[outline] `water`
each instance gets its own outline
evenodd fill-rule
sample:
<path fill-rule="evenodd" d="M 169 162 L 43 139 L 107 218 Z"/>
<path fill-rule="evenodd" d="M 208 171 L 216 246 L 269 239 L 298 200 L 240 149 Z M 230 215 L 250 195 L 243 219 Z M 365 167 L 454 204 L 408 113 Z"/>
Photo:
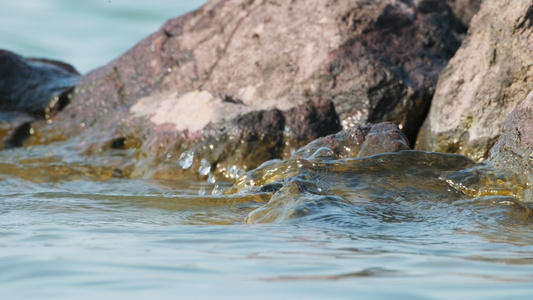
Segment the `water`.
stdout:
<path fill-rule="evenodd" d="M 37 148 L 28 151 L 12 150 L 0 152 L 0 299 L 146 299 L 150 297 L 189 299 L 520 299 L 531 299 L 533 291 L 533 225 L 529 209 L 519 202 L 520 187 L 458 157 L 425 155 L 412 152 L 361 159 L 328 160 L 328 154 L 312 156 L 313 160 L 273 162 L 247 175 L 233 190 L 234 194 L 216 195 L 231 188 L 229 183 L 116 178 L 112 170 L 81 163 L 67 151 L 57 149 L 46 157 Z M 178 11 L 198 6 L 201 2 L 174 5 L 174 1 L 124 2 L 113 1 L 14 1 L 4 3 L 0 15 L 0 46 L 27 55 L 45 56 L 69 61 L 84 72 L 112 59 L 175 14 L 168 6 Z M 167 158 L 189 168 L 193 157 Z M 108 24 L 119 21 L 129 25 L 120 28 Z M 208 164 L 204 164 L 199 172 L 209 174 Z M 57 22 L 44 22 L 40 13 Z M 149 31 L 138 35 L 132 32 L 141 29 Z"/>
<path fill-rule="evenodd" d="M 454 299 L 458 297 L 492 299 L 530 299 L 533 291 L 533 224 L 530 210 L 512 197 L 513 191 L 504 191 L 472 197 L 453 189 L 445 180 L 463 183 L 485 169 L 460 157 L 407 152 L 358 159 L 306 161 L 302 159 L 274 162 L 247 174 L 232 191 L 229 184 L 223 185 L 227 192 L 219 196 L 198 196 L 200 190 L 212 192 L 216 185 L 200 182 L 109 178 L 88 166 L 84 167 L 42 160 L 26 167 L 28 152 L 17 150 L 0 152 L 2 160 L 12 160 L 11 167 L 4 163 L 0 181 L 0 299 L 145 299 L 149 297 L 197 299 L 273 299 L 384 299 Z M 265 209 L 276 212 L 278 217 L 257 222 L 253 217 Z M 282 180 L 284 187 L 262 188 Z M 403 197 L 396 197 L 398 189 L 403 192 Z M 49 181 L 41 172 L 47 170 Z M 499 181 L 503 187 L 515 188 Z M 296 181 L 298 189 L 290 189 Z"/>
<path fill-rule="evenodd" d="M 85 73 L 109 62 L 119 56 L 148 35 L 158 29 L 169 19 L 199 7 L 207 1 L 203 0 L 174 1 L 170 0 L 98 0 L 82 1 L 60 0 L 25 0 L 21 1 L 3 1 L 0 10 L 0 49 L 9 50 L 24 56 L 41 57 L 60 60 L 72 64 L 80 73 Z"/>

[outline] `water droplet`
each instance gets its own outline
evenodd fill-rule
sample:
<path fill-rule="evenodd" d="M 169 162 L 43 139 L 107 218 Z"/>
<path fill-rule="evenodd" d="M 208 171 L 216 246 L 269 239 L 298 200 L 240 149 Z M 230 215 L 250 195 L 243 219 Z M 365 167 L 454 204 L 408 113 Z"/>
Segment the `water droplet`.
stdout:
<path fill-rule="evenodd" d="M 179 164 L 183 169 L 187 169 L 191 167 L 193 162 L 194 156 L 194 152 L 191 150 L 190 150 L 183 152 L 180 156 L 179 160 Z"/>
<path fill-rule="evenodd" d="M 201 187 L 198 193 L 199 196 L 204 196 L 206 194 L 206 190 L 205 187 Z"/>
<path fill-rule="evenodd" d="M 215 185 L 212 191 L 212 195 L 221 195 L 222 193 L 222 189 L 219 185 Z"/>
<path fill-rule="evenodd" d="M 201 160 L 201 164 L 198 170 L 199 174 L 202 175 L 207 175 L 209 174 L 211 170 L 211 163 L 204 158 Z"/>
<path fill-rule="evenodd" d="M 207 180 L 207 183 L 212 184 L 213 184 L 217 181 L 216 180 L 215 176 L 211 173 L 210 173 Z"/>

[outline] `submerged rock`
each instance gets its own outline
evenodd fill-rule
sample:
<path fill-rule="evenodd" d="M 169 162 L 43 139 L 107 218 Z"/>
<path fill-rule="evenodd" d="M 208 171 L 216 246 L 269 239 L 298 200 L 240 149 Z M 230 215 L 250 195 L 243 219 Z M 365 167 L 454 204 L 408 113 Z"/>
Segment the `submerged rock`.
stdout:
<path fill-rule="evenodd" d="M 440 76 L 430 112 L 420 132 L 416 145 L 416 149 L 432 151 L 458 153 L 466 155 L 476 160 L 489 158 L 489 151 L 502 132 L 503 121 L 523 100 L 527 94 L 533 87 L 533 50 L 532 46 L 533 26 L 533 2 L 527 1 L 493 0 L 495 1 L 484 1 L 478 14 L 472 19 L 466 40 Z"/>
<path fill-rule="evenodd" d="M 176 178 L 198 176 L 199 167 L 206 171 L 204 159 L 211 165 L 211 172 L 230 176 L 228 170 L 253 168 L 265 160 L 290 156 L 291 151 L 312 140 L 354 125 L 390 121 L 399 124 L 407 136 L 413 140 L 429 106 L 438 75 L 459 46 L 465 28 L 444 1 L 348 1 L 319 0 L 310 5 L 304 1 L 253 2 L 242 0 L 213 0 L 198 10 L 167 22 L 163 27 L 113 62 L 84 76 L 77 86 L 72 103 L 49 124 L 43 123 L 34 126 L 35 134 L 26 142 L 28 146 L 71 140 L 83 154 L 93 154 L 115 149 L 137 149 L 140 160 L 134 168 L 133 176 Z M 192 165 L 188 169 L 178 168 L 178 158 L 186 151 L 194 152 Z"/>
<path fill-rule="evenodd" d="M 410 149 L 408 140 L 396 124 L 387 122 L 376 124 L 367 124 L 363 126 L 355 126 L 344 130 L 338 133 L 317 139 L 305 146 L 297 150 L 291 157 L 294 158 L 304 158 L 306 159 L 319 158 L 323 159 L 328 157 L 334 159 L 338 159 L 350 157 L 362 157 L 387 152 L 393 152 Z"/>
<path fill-rule="evenodd" d="M 503 218 L 502 212 L 510 218 L 520 222 L 528 220 L 533 213 L 522 201 L 526 200 L 527 186 L 516 180 L 514 175 L 508 176 L 486 163 L 477 163 L 462 155 L 436 153 L 408 150 L 401 150 L 394 152 L 377 153 L 372 156 L 336 158 L 313 155 L 306 158 L 296 157 L 282 161 L 268 161 L 258 168 L 246 173 L 235 186 L 226 191 L 226 196 L 240 197 L 246 195 L 259 195 L 270 200 L 262 206 L 250 212 L 245 221 L 251 223 L 278 222 L 304 218 L 337 223 L 349 223 L 349 215 L 365 207 L 383 211 L 383 207 L 395 208 L 386 213 L 383 217 L 388 216 L 387 222 L 395 219 L 403 221 L 416 220 L 422 218 L 420 210 L 445 205 L 452 207 L 468 207 L 487 211 L 489 207 L 496 211 L 497 218 Z M 416 207 L 407 217 L 405 209 L 409 210 Z"/>
<path fill-rule="evenodd" d="M 261 223 L 282 222 L 293 219 L 314 219 L 323 222 L 350 223 L 349 215 L 362 209 L 375 209 L 388 223 L 394 220 L 398 222 L 413 221 L 423 218 L 421 210 L 446 205 L 453 207 L 476 206 L 480 209 L 484 206 L 499 207 L 512 218 L 522 222 L 531 217 L 531 210 L 521 202 L 523 194 L 522 186 L 515 184 L 486 165 L 480 165 L 461 155 L 446 154 L 406 150 L 398 152 L 378 154 L 368 157 L 321 161 L 309 161 L 302 159 L 293 159 L 273 163 L 248 173 L 230 192 L 244 195 L 256 193 L 272 195 L 268 203 L 250 212 L 246 219 L 247 223 Z M 499 210 L 499 218 L 504 217 Z"/>
<path fill-rule="evenodd" d="M 414 221 L 423 217 L 410 211 L 409 207 L 415 207 L 418 214 L 420 209 L 448 205 L 452 208 L 493 210 L 496 218 L 503 218 L 502 212 L 512 219 L 523 222 L 531 218 L 532 212 L 523 202 L 528 200 L 529 184 L 523 181 L 513 172 L 503 172 L 492 163 L 477 163 L 462 155 L 414 151 L 409 149 L 407 139 L 394 123 L 381 123 L 351 128 L 316 140 L 296 151 L 289 160 L 269 160 L 256 169 L 248 172 L 231 188 L 226 191 L 226 196 L 260 195 L 265 198 L 270 197 L 267 203 L 249 213 L 246 219 L 248 223 L 278 222 L 304 218 L 337 223 L 349 223 L 349 214 L 365 208 L 383 211 L 382 207 L 395 208 L 386 214 L 388 220 Z M 409 212 L 406 216 L 406 207 Z"/>
<path fill-rule="evenodd" d="M 71 66 L 62 62 L 44 59 L 26 58 L 5 50 L 0 50 L 0 149 L 6 148 L 19 147 L 30 135 L 31 122 L 37 119 L 48 119 L 69 103 L 69 92 L 76 84 L 80 76 L 78 72 Z"/>

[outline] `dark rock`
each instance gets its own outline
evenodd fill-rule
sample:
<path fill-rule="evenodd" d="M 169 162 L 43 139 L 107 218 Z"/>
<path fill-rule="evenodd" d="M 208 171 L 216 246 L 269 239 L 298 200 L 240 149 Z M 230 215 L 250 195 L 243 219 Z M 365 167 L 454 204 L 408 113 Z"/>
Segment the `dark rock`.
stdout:
<path fill-rule="evenodd" d="M 23 142 L 30 136 L 31 123 L 37 119 L 48 119 L 67 105 L 70 100 L 69 93 L 77 82 L 79 75 L 73 67 L 61 62 L 43 59 L 25 58 L 11 52 L 0 49 L 0 149 L 18 147 L 22 146 Z"/>
<path fill-rule="evenodd" d="M 393 121 L 413 140 L 429 106 L 438 75 L 459 46 L 464 28 L 445 3 L 440 3 L 436 10 L 421 2 L 383 0 L 379 1 L 319 0 L 310 5 L 304 1 L 257 2 L 241 0 L 213 0 L 197 11 L 169 21 L 160 29 L 113 62 L 84 76 L 76 88 L 72 103 L 49 124 L 44 123 L 34 126 L 35 133 L 25 145 L 48 144 L 58 140 L 71 140 L 83 154 L 106 153 L 118 140 L 122 141 L 123 149 L 139 151 L 132 176 L 178 177 L 197 175 L 200 167 L 210 165 L 212 173 L 230 176 L 229 170 L 254 168 L 264 160 L 289 156 L 291 151 L 318 137 L 336 132 L 341 129 L 372 122 Z M 192 157 L 194 161 L 185 169 L 175 167 L 180 165 L 178 157 Z"/>
<path fill-rule="evenodd" d="M 472 20 L 466 40 L 440 76 L 430 112 L 417 139 L 416 149 L 432 151 L 458 153 L 466 155 L 476 160 L 482 160 L 489 157 L 489 151 L 501 134 L 503 121 L 523 100 L 533 87 L 533 50 L 532 46 L 533 26 L 533 2 L 514 2 L 505 0 L 483 1 L 480 10 Z"/>
<path fill-rule="evenodd" d="M 8 51 L 0 50 L 0 93 L 0 111 L 7 112 L 24 112 L 43 116 L 53 110 L 57 110 L 66 105 L 67 101 L 65 92 L 73 88 L 76 84 L 80 74 L 70 65 L 60 62 L 51 60 L 31 58 L 24 58 L 18 55 Z"/>
<path fill-rule="evenodd" d="M 365 138 L 365 140 L 358 154 L 358 157 L 362 157 L 389 152 L 396 152 L 404 150 L 409 150 L 409 142 L 405 136 L 395 124 L 391 123 L 380 123 L 375 125 L 374 125 Z"/>
<path fill-rule="evenodd" d="M 31 122 L 35 121 L 35 118 L 25 113 L 15 112 L 7 113 L 9 112 L 0 112 L 0 149 L 20 147 L 30 134 Z"/>
<path fill-rule="evenodd" d="M 356 126 L 344 130 L 337 133 L 320 138 L 297 150 L 291 157 L 296 158 L 312 159 L 316 158 L 323 159 L 327 158 L 334 159 L 340 159 L 350 157 L 363 157 L 388 152 L 395 152 L 410 149 L 408 140 L 395 123 L 387 122 L 376 124 L 367 124 L 363 126 Z"/>
<path fill-rule="evenodd" d="M 452 9 L 455 14 L 461 21 L 465 26 L 469 26 L 470 23 L 474 15 L 479 11 L 482 0 L 446 0 L 446 2 Z"/>
<path fill-rule="evenodd" d="M 389 4 L 383 1 L 370 5 L 359 5 L 350 11 L 345 20 L 348 32 L 345 40 L 334 53 L 330 65 L 330 74 L 334 84 L 327 92 L 332 98 L 344 128 L 354 124 L 375 123 L 390 121 L 397 124 L 413 142 L 428 110 L 438 76 L 460 45 L 461 40 L 458 34 L 464 29 L 446 4 L 440 3 L 438 9 L 429 10 L 422 0 L 416 7 L 403 4 Z"/>

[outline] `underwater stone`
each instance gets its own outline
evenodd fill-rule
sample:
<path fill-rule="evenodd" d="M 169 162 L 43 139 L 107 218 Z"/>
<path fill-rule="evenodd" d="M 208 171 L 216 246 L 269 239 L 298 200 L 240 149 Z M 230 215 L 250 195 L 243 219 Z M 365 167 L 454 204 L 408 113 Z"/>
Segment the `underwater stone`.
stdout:
<path fill-rule="evenodd" d="M 396 124 L 388 122 L 373 125 L 369 133 L 365 136 L 365 140 L 357 156 L 358 157 L 362 157 L 388 152 L 396 152 L 404 150 L 410 150 L 409 146 L 409 142 L 406 137 Z"/>
<path fill-rule="evenodd" d="M 334 159 L 353 157 L 363 157 L 388 152 L 395 152 L 410 149 L 408 140 L 396 124 L 389 122 L 374 124 L 367 124 L 363 126 L 355 126 L 344 130 L 335 134 L 320 138 L 297 150 L 292 156 L 292 158 L 319 159 L 329 158 Z"/>

